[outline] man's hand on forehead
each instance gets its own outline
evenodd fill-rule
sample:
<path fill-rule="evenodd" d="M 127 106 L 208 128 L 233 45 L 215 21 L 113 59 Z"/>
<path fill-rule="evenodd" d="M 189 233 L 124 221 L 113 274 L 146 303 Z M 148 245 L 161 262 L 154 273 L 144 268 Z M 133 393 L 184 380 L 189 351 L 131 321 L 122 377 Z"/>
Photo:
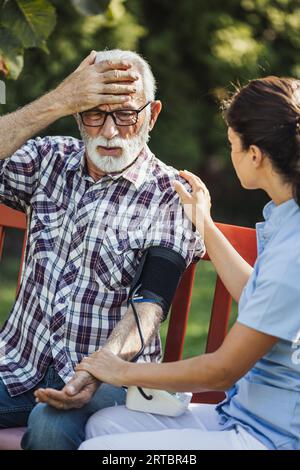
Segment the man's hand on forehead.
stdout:
<path fill-rule="evenodd" d="M 93 51 L 89 56 L 84 59 L 77 69 L 60 84 L 55 91 L 57 95 L 57 100 L 65 104 L 66 110 L 65 114 L 73 114 L 100 106 L 105 105 L 118 105 L 129 104 L 133 95 L 137 92 L 137 83 L 142 81 L 140 75 L 129 62 L 120 60 L 121 61 L 106 60 L 95 64 L 96 52 Z"/>

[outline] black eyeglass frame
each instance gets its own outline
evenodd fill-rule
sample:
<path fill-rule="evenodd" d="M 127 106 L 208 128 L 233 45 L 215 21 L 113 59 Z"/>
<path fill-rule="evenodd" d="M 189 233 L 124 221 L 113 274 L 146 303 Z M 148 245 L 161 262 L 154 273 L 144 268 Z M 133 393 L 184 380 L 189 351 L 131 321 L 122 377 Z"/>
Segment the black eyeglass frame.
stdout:
<path fill-rule="evenodd" d="M 99 111 L 105 115 L 104 120 L 102 124 L 93 125 L 89 124 L 85 124 L 84 120 L 83 115 L 86 112 L 92 111 L 93 110 L 89 110 L 82 112 L 79 113 L 80 116 L 83 124 L 87 127 L 100 127 L 104 126 L 105 123 L 108 116 L 111 116 L 114 122 L 117 127 L 129 127 L 134 125 L 137 124 L 140 112 L 142 112 L 150 103 L 151 105 L 151 101 L 148 101 L 145 105 L 138 109 L 137 110 L 128 108 L 124 109 L 117 109 L 113 111 Z M 117 124 L 117 121 L 115 115 L 113 114 L 119 111 L 128 111 L 136 113 L 135 120 L 136 121 L 131 124 Z"/>

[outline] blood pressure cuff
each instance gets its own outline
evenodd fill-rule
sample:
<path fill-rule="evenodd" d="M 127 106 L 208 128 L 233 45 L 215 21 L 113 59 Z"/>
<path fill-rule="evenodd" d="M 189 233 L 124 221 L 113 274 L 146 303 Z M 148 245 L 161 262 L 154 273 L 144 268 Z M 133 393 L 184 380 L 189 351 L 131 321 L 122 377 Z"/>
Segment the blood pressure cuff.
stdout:
<path fill-rule="evenodd" d="M 142 300 L 145 299 L 150 302 L 151 300 L 161 306 L 163 311 L 163 320 L 166 319 L 176 290 L 178 286 L 180 279 L 186 268 L 186 261 L 181 255 L 169 248 L 158 246 L 154 246 L 147 249 L 142 258 L 132 283 L 129 295 L 129 302 L 138 297 Z"/>

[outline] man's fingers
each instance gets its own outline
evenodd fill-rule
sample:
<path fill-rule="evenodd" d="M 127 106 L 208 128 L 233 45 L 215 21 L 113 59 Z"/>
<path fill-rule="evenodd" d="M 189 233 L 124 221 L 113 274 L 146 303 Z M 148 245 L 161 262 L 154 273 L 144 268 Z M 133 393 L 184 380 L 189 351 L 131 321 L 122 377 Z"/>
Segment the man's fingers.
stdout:
<path fill-rule="evenodd" d="M 97 53 L 96 51 L 92 50 L 90 54 L 80 63 L 76 70 L 78 71 L 81 70 L 87 66 L 90 65 L 94 64 L 94 63 Z"/>
<path fill-rule="evenodd" d="M 131 68 L 132 66 L 131 64 L 125 61 L 120 61 L 107 60 L 95 63 L 95 69 L 99 72 L 105 72 L 111 70 L 127 70 Z"/>
<path fill-rule="evenodd" d="M 102 82 L 105 83 L 127 82 L 133 82 L 139 79 L 139 78 L 138 74 L 129 70 L 123 71 L 125 70 L 121 70 L 115 69 L 116 70 L 112 70 L 102 73 L 101 76 Z M 96 64 L 95 67 L 97 66 Z"/>
<path fill-rule="evenodd" d="M 87 381 L 90 380 L 90 374 L 83 372 L 80 373 L 75 375 L 70 381 L 64 388 L 64 390 L 66 394 L 72 396 L 79 393 L 87 384 Z"/>
<path fill-rule="evenodd" d="M 65 409 L 65 404 L 64 400 L 60 400 L 54 399 L 51 395 L 51 394 L 46 393 L 45 389 L 40 389 L 35 393 L 36 399 L 37 402 L 42 403 L 46 403 L 58 409 Z"/>
<path fill-rule="evenodd" d="M 39 389 L 34 392 L 34 396 L 36 397 L 36 401 L 45 401 L 43 400 L 47 397 L 46 396 L 44 393 L 44 389 Z"/>
<path fill-rule="evenodd" d="M 62 401 L 55 400 L 51 398 L 47 397 L 47 399 L 43 402 L 45 403 L 60 410 L 68 409 L 69 407 Z"/>
<path fill-rule="evenodd" d="M 52 399 L 60 401 L 64 400 L 66 398 L 65 391 L 64 393 L 65 386 L 64 389 L 60 390 L 58 390 L 50 388 L 43 389 L 42 394 L 43 392 L 43 395 L 50 399 Z"/>
<path fill-rule="evenodd" d="M 104 84 L 106 85 L 101 85 L 102 92 L 100 93 L 105 94 L 124 95 L 128 94 L 132 94 L 136 92 L 136 90 L 135 86 L 126 84 Z"/>
<path fill-rule="evenodd" d="M 72 408 L 78 408 L 84 405 L 88 400 L 88 396 L 86 390 L 82 390 L 80 393 L 76 394 L 76 397 L 72 397 L 68 396 L 65 392 L 65 386 L 63 391 L 58 391 L 54 389 L 40 389 L 35 391 L 36 401 L 42 403 L 46 403 L 49 405 L 61 410 L 66 410 Z"/>

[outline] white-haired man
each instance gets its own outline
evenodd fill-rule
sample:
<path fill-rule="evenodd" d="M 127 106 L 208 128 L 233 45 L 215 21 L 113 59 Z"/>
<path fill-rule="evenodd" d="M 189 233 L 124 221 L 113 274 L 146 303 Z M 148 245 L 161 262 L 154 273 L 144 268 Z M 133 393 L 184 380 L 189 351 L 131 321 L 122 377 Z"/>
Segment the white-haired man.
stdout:
<path fill-rule="evenodd" d="M 29 425 L 21 443 L 24 449 L 76 449 L 84 438 L 84 427 L 89 415 L 102 408 L 124 403 L 125 389 L 101 384 L 86 372 L 73 373 L 75 366 L 86 356 L 105 348 L 129 360 L 140 350 L 140 340 L 132 310 L 127 304 L 131 284 L 142 256 L 148 247 L 157 246 L 170 248 L 182 256 L 187 265 L 204 251 L 202 241 L 185 217 L 172 186 L 172 180 L 179 177 L 174 169 L 166 166 L 152 155 L 146 144 L 161 109 L 161 103 L 155 99 L 155 81 L 149 66 L 137 53 L 115 50 L 90 54 L 76 70 L 54 90 L 28 106 L 0 119 L 0 201 L 25 212 L 29 220 L 26 263 L 20 291 L 14 307 L 0 334 L 0 428 Z M 159 327 L 162 319 L 162 308 L 154 302 L 137 305 L 146 347 L 140 359 L 156 362 L 160 357 Z M 68 114 L 75 115 L 83 141 L 68 137 L 51 137 L 28 139 L 53 121 Z"/>

